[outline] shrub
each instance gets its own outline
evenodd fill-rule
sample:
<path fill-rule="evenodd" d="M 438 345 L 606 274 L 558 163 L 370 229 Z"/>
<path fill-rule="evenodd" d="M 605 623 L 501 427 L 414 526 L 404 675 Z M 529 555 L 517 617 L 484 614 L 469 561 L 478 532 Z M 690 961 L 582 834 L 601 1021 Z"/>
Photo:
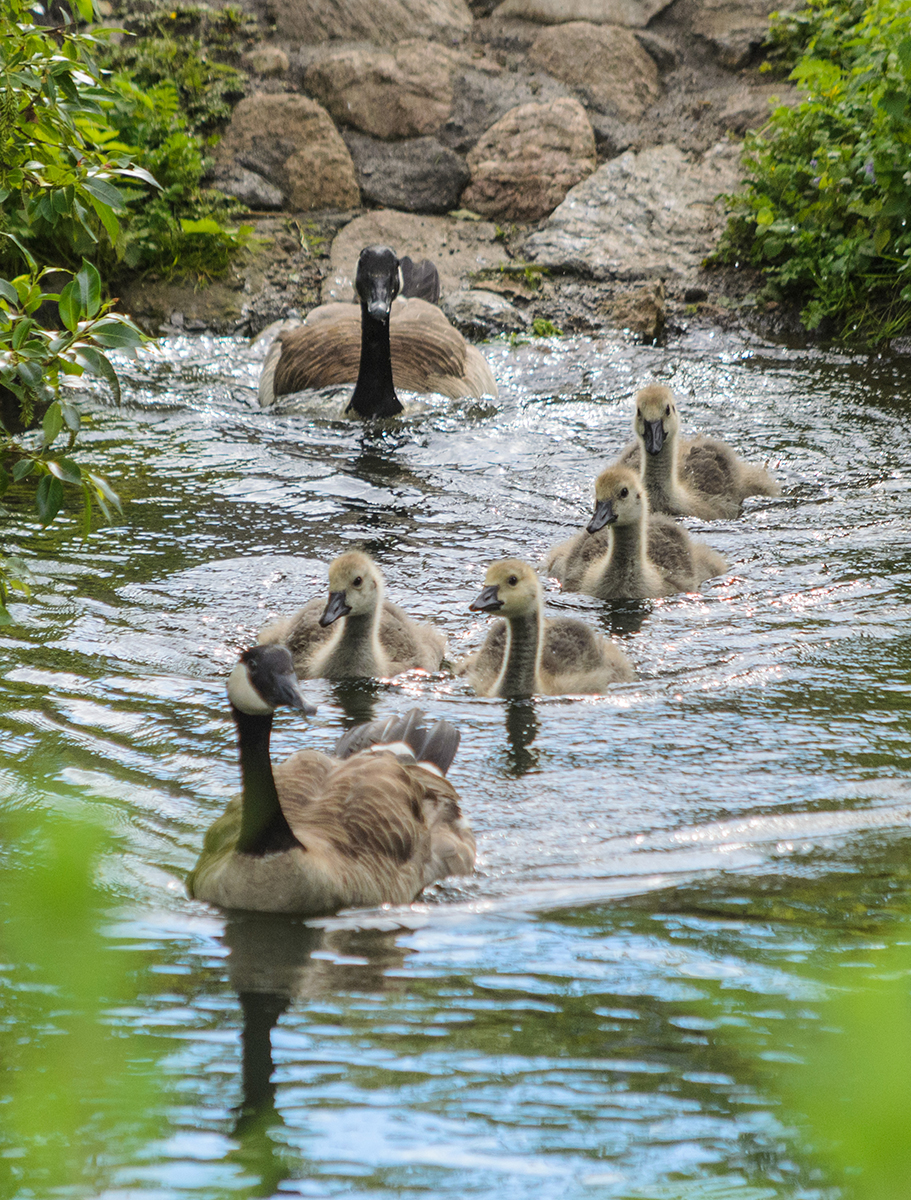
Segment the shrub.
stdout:
<path fill-rule="evenodd" d="M 776 17 L 772 38 L 780 54 L 795 63 L 791 74 L 804 96 L 796 108 L 777 107 L 765 131 L 747 136 L 744 158 L 750 176 L 745 194 L 726 197 L 732 214 L 716 259 L 728 262 L 746 259 L 765 273 L 769 294 L 795 300 L 802 305 L 801 319 L 809 330 L 825 325 L 842 336 L 875 342 L 899 333 L 911 324 L 911 4 L 906 0 L 880 0 L 865 6 L 846 0 L 831 5 L 815 0 L 800 14 Z"/>

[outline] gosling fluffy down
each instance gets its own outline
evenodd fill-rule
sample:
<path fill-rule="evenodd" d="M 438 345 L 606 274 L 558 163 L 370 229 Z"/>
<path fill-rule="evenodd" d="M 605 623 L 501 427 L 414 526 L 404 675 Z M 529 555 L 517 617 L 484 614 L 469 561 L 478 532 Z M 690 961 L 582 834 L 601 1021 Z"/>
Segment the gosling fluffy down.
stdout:
<path fill-rule="evenodd" d="M 385 581 L 377 564 L 362 551 L 349 551 L 335 558 L 329 567 L 329 599 L 314 598 L 293 615 L 268 624 L 259 632 L 259 644 L 281 643 L 290 650 L 297 675 L 302 678 L 392 677 L 414 668 L 432 672 L 439 670 L 446 648 L 446 636 L 428 625 L 415 622 L 401 608 L 385 599 Z"/>
<path fill-rule="evenodd" d="M 365 418 L 394 416 L 404 411 L 395 389 L 423 394 L 439 393 L 451 398 L 497 396 L 497 387 L 490 366 L 477 348 L 470 346 L 435 304 L 439 296 L 439 274 L 427 259 L 415 264 L 408 258 L 399 259 L 388 246 L 368 246 L 360 253 L 354 281 L 359 304 L 332 303 L 313 308 L 302 323 L 280 333 L 266 355 L 259 383 L 259 403 L 266 408 L 285 394 L 355 382 L 354 392 L 345 411 Z"/>
<path fill-rule="evenodd" d="M 585 530 L 551 550 L 545 564 L 549 573 L 560 580 L 565 590 L 582 592 L 604 599 L 636 599 L 661 596 L 683 591 L 695 591 L 706 580 L 726 570 L 725 559 L 703 542 L 693 539 L 681 525 L 663 514 L 650 514 L 644 482 L 634 471 L 623 467 L 607 467 L 596 479 L 594 515 Z"/>
<path fill-rule="evenodd" d="M 745 462 L 725 442 L 700 435 L 691 440 L 679 439 L 679 415 L 672 391 L 663 385 L 650 385 L 637 393 L 634 399 L 633 429 L 637 440 L 625 448 L 616 464 L 641 471 L 652 511 L 675 515 L 693 515 L 707 520 L 739 516 L 744 498 L 756 494 L 775 496 L 780 495 L 780 487 L 764 467 Z"/>
<path fill-rule="evenodd" d="M 278 646 L 256 646 L 242 655 L 229 680 L 228 693 L 237 729 L 243 792 L 207 832 L 202 853 L 186 884 L 190 895 L 221 907 L 317 916 L 352 907 L 411 903 L 430 882 L 450 875 L 471 873 L 475 858 L 475 840 L 460 810 L 458 795 L 445 776 L 459 744 L 459 732 L 445 720 L 427 727 L 419 710 L 369 723 L 342 736 L 332 757 L 316 750 L 299 751 L 272 769 L 268 746 L 275 706 L 283 704 L 311 711 L 298 692 L 289 652 Z"/>
<path fill-rule="evenodd" d="M 545 619 L 540 581 L 532 566 L 515 559 L 503 559 L 489 565 L 483 590 L 469 607 L 471 611 L 496 613 L 505 618 L 496 622 L 479 651 L 456 664 L 456 675 L 464 675 L 477 693 L 484 696 L 525 697 L 537 694 L 553 695 L 603 693 L 614 683 L 631 681 L 636 675 L 622 650 L 579 620 L 568 618 Z"/>

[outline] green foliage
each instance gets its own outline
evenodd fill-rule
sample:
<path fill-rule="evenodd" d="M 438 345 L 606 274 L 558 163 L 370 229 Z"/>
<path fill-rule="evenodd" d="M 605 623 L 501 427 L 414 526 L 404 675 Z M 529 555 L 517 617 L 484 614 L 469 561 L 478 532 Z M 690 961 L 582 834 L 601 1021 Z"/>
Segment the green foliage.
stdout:
<path fill-rule="evenodd" d="M 723 262 L 746 260 L 763 270 L 772 294 L 800 302 L 804 324 L 812 330 L 825 322 L 843 336 L 875 342 L 897 334 L 911 325 L 911 6 L 904 0 L 881 0 L 865 6 L 850 0 L 826 5 L 815 0 L 805 12 L 779 18 L 774 32 L 779 54 L 795 63 L 792 75 L 804 97 L 796 108 L 778 107 L 765 131 L 747 136 L 744 160 L 750 176 L 745 194 L 727 197 L 732 216 L 717 256 Z"/>
<path fill-rule="evenodd" d="M 75 405 L 58 397 L 61 376 L 80 376 L 86 371 L 105 379 L 119 402 L 120 390 L 116 373 L 105 351 L 112 349 L 130 349 L 147 340 L 129 318 L 111 310 L 111 303 L 103 301 L 101 280 L 96 268 L 86 261 L 58 292 L 45 291 L 42 282 L 65 274 L 47 269 L 0 282 L 0 497 L 29 491 L 38 520 L 45 526 L 55 519 L 63 505 L 67 488 L 81 495 L 81 528 L 84 537 L 91 530 L 94 505 L 109 522 L 121 503 L 105 479 L 81 468 L 71 456 L 82 419 Z M 5 604 L 12 590 L 27 594 L 21 570 L 0 558 L 0 625 L 12 620 Z M 39 316 L 56 303 L 60 329 L 49 329 Z M 18 436 L 40 419 L 40 435 L 25 442 Z"/>
<path fill-rule="evenodd" d="M 165 1126 L 160 1102 L 160 1074 L 153 1040 L 137 1030 L 127 1038 L 111 1024 L 111 1011 L 136 1002 L 138 955 L 116 947 L 104 933 L 106 899 L 94 880 L 99 860 L 115 848 L 98 828 L 24 811 L 0 816 L 5 851 L 0 866 L 0 986 L 3 996 L 0 1048 L 4 1082 L 0 1091 L 0 1195 L 100 1194 L 116 1184 L 117 1159 L 136 1154 Z"/>
<path fill-rule="evenodd" d="M 544 318 L 537 317 L 532 320 L 532 331 L 535 337 L 539 337 L 562 336 L 562 330 L 557 327 L 551 322 Z"/>

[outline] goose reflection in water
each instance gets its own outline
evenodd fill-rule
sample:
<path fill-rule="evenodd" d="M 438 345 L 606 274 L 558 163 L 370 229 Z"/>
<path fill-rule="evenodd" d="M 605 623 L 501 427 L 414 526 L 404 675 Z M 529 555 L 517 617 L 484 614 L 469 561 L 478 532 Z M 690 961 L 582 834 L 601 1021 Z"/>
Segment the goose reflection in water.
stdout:
<path fill-rule="evenodd" d="M 510 699 L 505 701 L 505 719 L 507 739 L 506 757 L 508 774 L 517 778 L 537 768 L 539 760 L 539 751 L 531 748 L 540 728 L 534 700 L 528 699 Z"/>
<path fill-rule="evenodd" d="M 301 1158 L 274 1134 L 286 1124 L 277 1106 L 271 1034 L 282 1015 L 295 1003 L 353 994 L 403 992 L 408 984 L 398 973 L 410 951 L 396 944 L 401 929 L 324 929 L 308 925 L 299 918 L 239 911 L 226 917 L 224 941 L 229 950 L 228 967 L 229 981 L 238 994 L 242 1016 L 242 1093 L 231 1134 L 236 1143 L 228 1158 L 259 1180 L 246 1194 L 265 1197 L 275 1195 L 283 1181 L 301 1175 Z"/>

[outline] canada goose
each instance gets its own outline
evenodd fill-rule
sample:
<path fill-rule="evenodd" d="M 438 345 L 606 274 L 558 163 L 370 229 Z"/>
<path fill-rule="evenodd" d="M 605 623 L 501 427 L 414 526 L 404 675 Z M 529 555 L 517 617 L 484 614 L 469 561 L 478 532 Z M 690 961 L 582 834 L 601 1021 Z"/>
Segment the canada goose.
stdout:
<path fill-rule="evenodd" d="M 346 410 L 365 418 L 394 416 L 404 411 L 395 389 L 420 393 L 440 393 L 454 399 L 469 396 L 498 395 L 492 371 L 480 351 L 469 345 L 433 302 L 439 297 L 439 275 L 427 259 L 416 265 L 406 258 L 400 260 L 388 246 L 369 246 L 360 252 L 354 284 L 361 305 L 329 303 L 309 312 L 303 324 L 280 333 L 266 355 L 259 383 L 259 404 L 268 408 L 280 395 L 357 381 Z M 405 281 L 411 298 L 395 300 Z"/>
<path fill-rule="evenodd" d="M 495 623 L 479 651 L 460 662 L 455 674 L 466 675 L 474 690 L 482 696 L 527 697 L 535 694 L 600 693 L 613 683 L 633 680 L 634 671 L 622 651 L 582 622 L 571 618 L 544 619 L 541 584 L 532 566 L 513 558 L 493 562 L 487 570 L 484 589 L 469 606 L 470 611 L 500 613 L 505 619 Z"/>
<path fill-rule="evenodd" d="M 259 632 L 259 644 L 281 643 L 291 651 L 297 676 L 304 678 L 392 677 L 415 668 L 431 672 L 439 669 L 446 647 L 446 636 L 428 625 L 415 622 L 401 608 L 385 599 L 385 582 L 378 565 L 362 551 L 349 551 L 335 558 L 329 566 L 329 599 L 313 598 L 293 615 L 268 624 Z"/>
<path fill-rule="evenodd" d="M 638 599 L 696 590 L 703 581 L 726 569 L 725 560 L 707 545 L 691 538 L 684 528 L 665 514 L 650 514 L 644 482 L 634 471 L 623 467 L 607 467 L 596 479 L 594 515 L 585 530 L 550 551 L 546 568 L 561 581 L 566 590 L 579 591 L 604 599 Z"/>
<path fill-rule="evenodd" d="M 744 462 L 725 442 L 700 435 L 693 439 L 679 439 L 679 416 L 672 391 L 663 385 L 650 385 L 636 393 L 633 426 L 637 441 L 626 447 L 616 464 L 641 470 L 652 511 L 675 515 L 693 515 L 706 520 L 739 516 L 744 497 L 755 494 L 773 496 L 780 495 L 780 487 L 765 468 Z"/>
<path fill-rule="evenodd" d="M 315 916 L 335 912 L 344 907 L 410 903 L 432 880 L 472 871 L 476 842 L 460 811 L 457 793 L 445 776 L 458 746 L 459 732 L 444 720 L 427 727 L 419 709 L 357 727 L 340 738 L 333 757 L 315 750 L 299 751 L 272 769 L 269 744 L 274 708 L 283 705 L 313 712 L 298 692 L 289 651 L 280 646 L 256 646 L 242 653 L 228 681 L 228 696 L 237 729 L 243 792 L 209 828 L 201 855 L 186 883 L 190 896 L 224 907 Z"/>

